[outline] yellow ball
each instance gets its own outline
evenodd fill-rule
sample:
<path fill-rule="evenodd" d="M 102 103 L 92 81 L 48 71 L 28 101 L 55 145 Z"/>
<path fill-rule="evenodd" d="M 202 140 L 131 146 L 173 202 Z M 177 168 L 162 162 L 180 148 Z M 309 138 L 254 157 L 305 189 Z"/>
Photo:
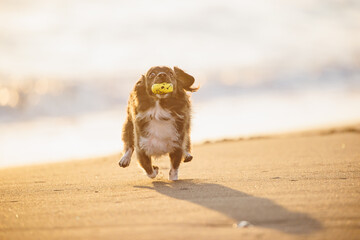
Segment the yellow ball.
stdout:
<path fill-rule="evenodd" d="M 164 94 L 168 93 L 173 92 L 173 85 L 170 83 L 161 83 L 157 84 L 153 84 L 152 87 L 152 92 L 155 94 Z"/>

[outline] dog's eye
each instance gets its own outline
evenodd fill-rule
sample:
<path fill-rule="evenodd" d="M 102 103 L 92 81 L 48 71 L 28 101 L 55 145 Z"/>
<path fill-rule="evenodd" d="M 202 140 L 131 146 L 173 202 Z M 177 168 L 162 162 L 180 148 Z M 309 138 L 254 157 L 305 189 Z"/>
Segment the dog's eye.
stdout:
<path fill-rule="evenodd" d="M 153 78 L 155 75 L 155 73 L 151 73 L 149 76 L 149 78 Z"/>

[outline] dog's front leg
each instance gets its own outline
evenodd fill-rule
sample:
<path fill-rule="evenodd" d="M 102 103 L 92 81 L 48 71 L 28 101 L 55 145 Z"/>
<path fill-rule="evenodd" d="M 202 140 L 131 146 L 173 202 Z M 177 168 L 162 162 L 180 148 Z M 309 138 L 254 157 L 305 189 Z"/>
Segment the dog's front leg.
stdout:
<path fill-rule="evenodd" d="M 173 152 L 169 154 L 171 163 L 171 168 L 169 174 L 169 180 L 178 180 L 178 172 L 179 166 L 181 162 L 183 155 L 183 149 L 179 148 L 176 148 Z"/>
<path fill-rule="evenodd" d="M 119 162 L 119 166 L 124 168 L 128 166 L 129 166 L 133 152 L 133 148 L 129 148 L 122 157 L 120 161 Z"/>
<path fill-rule="evenodd" d="M 150 178 L 154 178 L 157 176 L 158 172 L 158 168 L 157 166 L 153 166 L 152 163 L 151 157 L 147 155 L 146 154 L 144 151 L 140 150 L 136 150 L 137 156 L 140 166 L 144 169 L 147 174 L 148 177 Z"/>
<path fill-rule="evenodd" d="M 134 127 L 131 116 L 128 108 L 128 116 L 123 127 L 123 132 L 122 136 L 124 144 L 125 153 L 124 154 L 119 162 L 119 166 L 124 168 L 129 166 L 134 148 Z"/>

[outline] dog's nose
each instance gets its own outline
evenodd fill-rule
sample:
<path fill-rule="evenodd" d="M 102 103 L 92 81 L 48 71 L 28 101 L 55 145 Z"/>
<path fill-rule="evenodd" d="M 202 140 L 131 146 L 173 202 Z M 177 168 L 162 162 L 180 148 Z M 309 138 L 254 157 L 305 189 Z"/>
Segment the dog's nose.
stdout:
<path fill-rule="evenodd" d="M 166 77 L 166 73 L 162 72 L 158 74 L 158 77 L 161 78 L 165 78 Z"/>

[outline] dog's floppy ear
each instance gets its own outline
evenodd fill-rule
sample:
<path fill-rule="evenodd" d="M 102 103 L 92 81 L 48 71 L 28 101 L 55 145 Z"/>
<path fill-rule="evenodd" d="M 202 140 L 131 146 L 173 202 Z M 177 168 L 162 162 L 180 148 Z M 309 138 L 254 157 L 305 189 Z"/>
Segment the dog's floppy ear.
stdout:
<path fill-rule="evenodd" d="M 194 77 L 186 73 L 181 69 L 175 66 L 174 69 L 175 75 L 176 73 L 176 78 L 180 81 L 181 81 L 183 88 L 187 91 L 194 92 L 198 90 L 199 88 L 200 87 L 194 88 L 191 87 L 195 80 Z"/>
<path fill-rule="evenodd" d="M 145 85 L 145 77 L 146 76 L 142 75 L 139 80 L 138 80 L 136 84 L 137 86 L 144 85 Z"/>
<path fill-rule="evenodd" d="M 146 90 L 145 77 L 146 76 L 142 75 L 135 85 L 135 86 L 134 90 L 137 91 L 138 94 L 145 93 Z"/>
<path fill-rule="evenodd" d="M 135 87 L 136 89 L 143 88 L 146 86 L 146 80 L 144 75 L 141 75 L 140 79 L 137 81 Z"/>

